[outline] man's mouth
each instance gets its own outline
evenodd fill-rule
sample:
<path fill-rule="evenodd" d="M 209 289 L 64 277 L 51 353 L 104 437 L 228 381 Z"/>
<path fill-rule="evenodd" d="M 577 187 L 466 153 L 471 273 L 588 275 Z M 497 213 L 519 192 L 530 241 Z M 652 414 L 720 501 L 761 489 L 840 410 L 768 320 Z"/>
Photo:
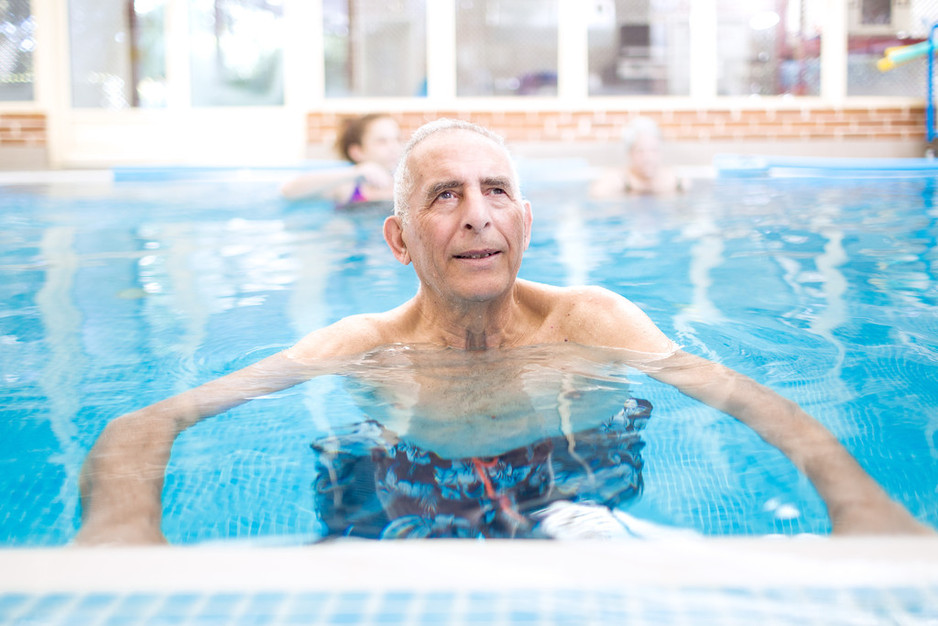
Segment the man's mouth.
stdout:
<path fill-rule="evenodd" d="M 471 251 L 460 254 L 456 254 L 454 258 L 463 259 L 481 259 L 490 257 L 500 253 L 496 250 L 483 250 L 481 251 Z"/>

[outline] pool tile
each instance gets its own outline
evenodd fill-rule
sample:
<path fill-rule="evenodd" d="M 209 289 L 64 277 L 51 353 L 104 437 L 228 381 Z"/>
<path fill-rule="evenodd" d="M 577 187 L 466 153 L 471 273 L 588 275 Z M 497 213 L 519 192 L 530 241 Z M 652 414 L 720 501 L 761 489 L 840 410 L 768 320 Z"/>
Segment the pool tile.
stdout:
<path fill-rule="evenodd" d="M 334 592 L 267 593 L 73 594 L 0 594 L 0 626 L 101 626 L 273 626 L 290 624 L 317 625 L 452 624 L 499 626 L 621 624 L 648 625 L 666 623 L 725 626 L 811 626 L 851 626 L 882 623 L 938 625 L 938 589 L 874 589 L 770 589 L 762 591 L 737 588 L 717 589 L 638 588 L 620 591 L 560 590 L 553 592 L 530 590 L 507 590 L 503 592 Z"/>

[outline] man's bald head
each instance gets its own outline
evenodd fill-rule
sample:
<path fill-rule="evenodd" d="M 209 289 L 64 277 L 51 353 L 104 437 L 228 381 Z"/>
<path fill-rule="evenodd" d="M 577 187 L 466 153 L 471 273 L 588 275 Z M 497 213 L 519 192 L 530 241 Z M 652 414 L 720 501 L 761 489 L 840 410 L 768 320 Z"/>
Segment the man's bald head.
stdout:
<path fill-rule="evenodd" d="M 464 131 L 472 132 L 484 137 L 503 150 L 511 166 L 512 181 L 516 189 L 520 189 L 517 172 L 512 158 L 502 137 L 490 130 L 479 125 L 463 120 L 442 118 L 423 125 L 414 132 L 403 151 L 400 163 L 395 173 L 394 188 L 394 214 L 404 223 L 407 219 L 410 209 L 409 199 L 413 192 L 416 179 L 415 174 L 412 170 L 411 157 L 415 149 L 423 142 L 429 138 L 445 132 Z"/>

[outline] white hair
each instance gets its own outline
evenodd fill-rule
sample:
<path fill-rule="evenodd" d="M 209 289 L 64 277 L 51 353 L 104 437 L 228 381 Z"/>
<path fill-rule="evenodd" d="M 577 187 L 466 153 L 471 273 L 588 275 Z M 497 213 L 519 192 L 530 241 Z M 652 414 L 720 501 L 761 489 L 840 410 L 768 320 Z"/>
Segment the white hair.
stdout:
<path fill-rule="evenodd" d="M 647 117 L 640 116 L 632 119 L 630 123 L 623 129 L 622 138 L 623 142 L 627 151 L 631 150 L 632 146 L 638 137 L 643 136 L 650 136 L 657 139 L 661 139 L 661 132 L 659 127 L 655 121 Z"/>
<path fill-rule="evenodd" d="M 496 133 L 482 126 L 463 120 L 447 118 L 441 118 L 425 124 L 416 130 L 404 148 L 394 178 L 394 214 L 404 223 L 410 211 L 409 198 L 412 193 L 415 182 L 414 176 L 410 169 L 409 160 L 414 149 L 427 138 L 444 131 L 462 130 L 474 132 L 488 139 L 505 152 L 511 167 L 511 178 L 516 192 L 520 192 L 519 179 L 514 161 L 503 138 Z"/>

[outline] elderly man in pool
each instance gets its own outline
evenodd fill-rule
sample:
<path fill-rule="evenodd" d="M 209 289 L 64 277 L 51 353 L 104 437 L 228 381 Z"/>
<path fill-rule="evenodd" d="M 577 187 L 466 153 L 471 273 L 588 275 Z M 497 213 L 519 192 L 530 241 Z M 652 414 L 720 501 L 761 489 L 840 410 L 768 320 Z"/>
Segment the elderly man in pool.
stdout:
<path fill-rule="evenodd" d="M 491 535 L 504 536 L 537 524 L 537 513 L 523 509 L 509 488 L 487 469 L 499 463 L 526 464 L 526 489 L 534 489 L 542 510 L 557 498 L 530 478 L 554 457 L 523 437 L 525 418 L 505 407 L 516 423 L 503 424 L 501 409 L 528 391 L 513 369 L 500 364 L 497 355 L 524 347 L 551 346 L 561 351 L 576 346 L 609 351 L 611 359 L 631 354 L 628 364 L 742 421 L 786 455 L 810 479 L 827 506 L 834 533 L 933 533 L 886 494 L 831 434 L 795 404 L 737 372 L 679 349 L 636 305 L 620 295 L 595 287 L 560 288 L 517 278 L 532 227 L 532 206 L 521 196 L 515 167 L 501 139 L 486 129 L 460 121 L 440 119 L 417 130 L 405 150 L 395 183 L 395 213 L 384 222 L 384 235 L 396 260 L 413 266 L 420 281 L 416 296 L 391 311 L 351 316 L 309 334 L 292 347 L 238 371 L 110 422 L 88 455 L 81 478 L 83 518 L 78 543 L 137 543 L 166 541 L 160 529 L 163 477 L 174 439 L 187 427 L 249 400 L 340 369 L 340 363 L 370 353 L 394 366 L 414 362 L 402 345 L 419 346 L 438 356 L 432 367 L 393 376 L 394 367 L 385 370 L 385 379 L 372 381 L 397 416 L 377 425 L 376 445 L 409 447 L 388 453 L 391 458 L 428 458 L 413 451 L 429 450 L 434 461 L 452 474 L 458 464 L 477 475 L 479 488 L 473 498 L 490 503 L 465 519 L 476 535 L 487 535 L 485 523 L 512 530 Z M 582 431 L 610 433 L 624 449 L 606 457 L 625 458 L 634 452 L 635 421 L 647 416 L 648 405 L 631 403 L 614 422 L 567 426 L 568 441 Z M 580 463 L 591 446 L 585 444 L 566 453 Z M 565 493 L 574 499 L 585 481 L 571 480 Z M 431 370 L 458 367 L 462 375 L 433 376 Z M 426 528 L 419 536 L 435 535 Z"/>

